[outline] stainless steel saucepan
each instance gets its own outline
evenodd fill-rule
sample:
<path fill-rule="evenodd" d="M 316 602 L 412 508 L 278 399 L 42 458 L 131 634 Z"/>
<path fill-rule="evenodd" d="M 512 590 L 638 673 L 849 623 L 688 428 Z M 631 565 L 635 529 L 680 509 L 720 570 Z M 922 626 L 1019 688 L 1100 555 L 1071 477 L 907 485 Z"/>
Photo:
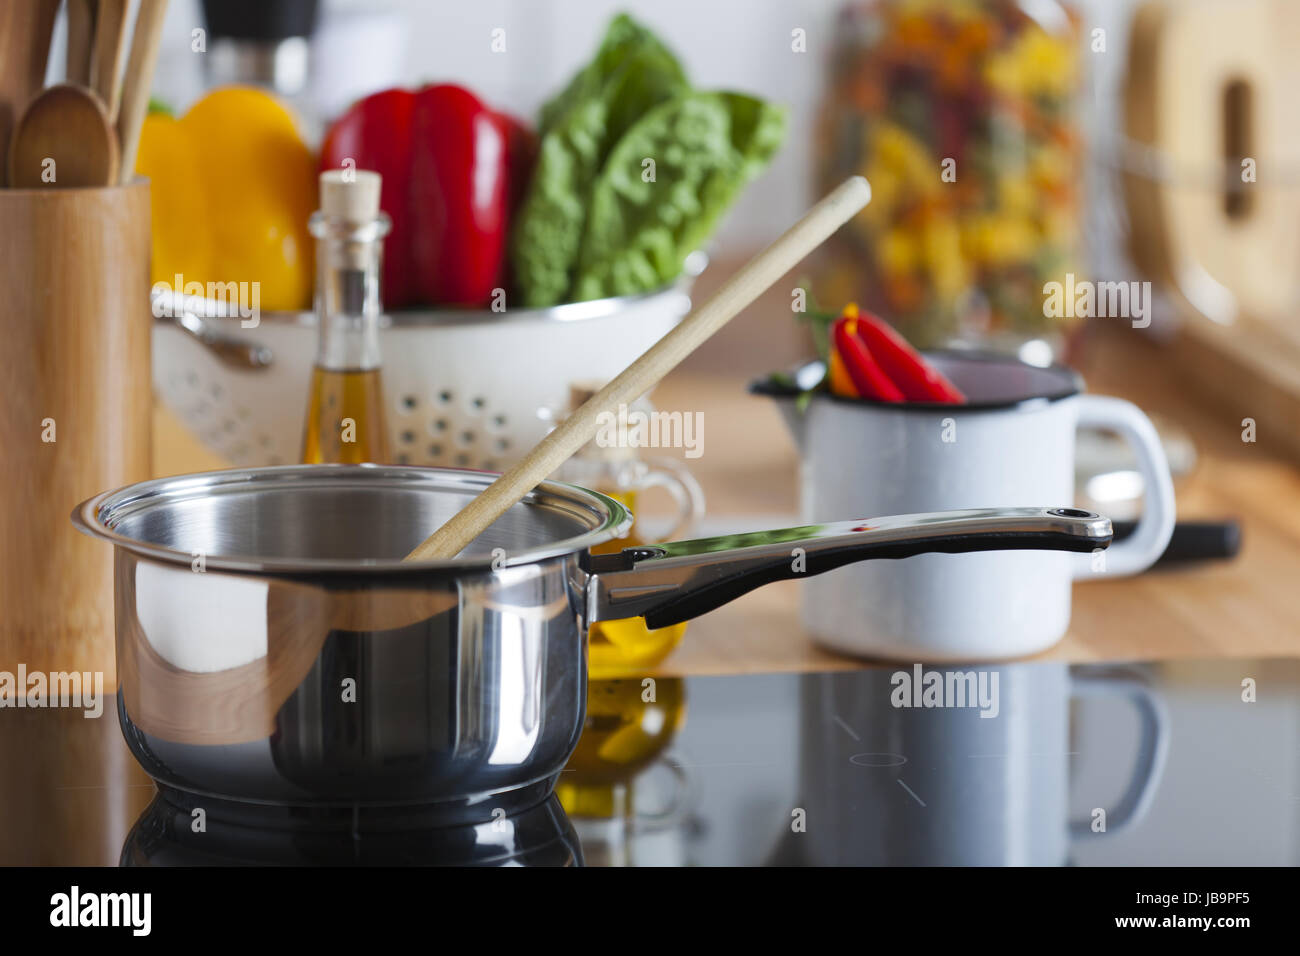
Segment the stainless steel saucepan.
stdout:
<path fill-rule="evenodd" d="M 89 499 L 72 514 L 78 528 L 114 544 L 120 723 L 132 752 L 161 787 L 211 799 L 308 806 L 440 805 L 452 815 L 500 808 L 511 813 L 545 800 L 577 742 L 586 708 L 586 628 L 594 621 L 643 615 L 651 628 L 691 619 L 767 582 L 813 575 L 856 561 L 926 553 L 1016 549 L 1091 551 L 1110 543 L 1109 520 L 1074 508 L 993 509 L 869 519 L 683 542 L 593 556 L 588 549 L 626 532 L 632 518 L 616 500 L 570 485 L 547 481 L 504 515 L 458 559 L 404 564 L 401 557 L 491 482 L 493 474 L 452 470 L 370 466 L 293 466 L 217 472 L 147 481 Z"/>

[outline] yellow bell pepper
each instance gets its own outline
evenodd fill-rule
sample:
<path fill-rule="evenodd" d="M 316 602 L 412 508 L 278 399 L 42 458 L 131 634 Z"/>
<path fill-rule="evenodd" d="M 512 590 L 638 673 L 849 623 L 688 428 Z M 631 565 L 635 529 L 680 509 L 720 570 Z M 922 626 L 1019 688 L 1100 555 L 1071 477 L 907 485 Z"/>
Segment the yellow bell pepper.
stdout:
<path fill-rule="evenodd" d="M 178 120 L 157 112 L 145 118 L 135 172 L 152 180 L 153 281 L 174 285 L 177 274 L 187 283 L 258 283 L 258 305 L 265 310 L 300 310 L 311 306 L 314 261 L 307 221 L 316 206 L 315 161 L 299 135 L 292 115 L 271 95 L 255 88 L 227 87 L 211 91 Z"/>

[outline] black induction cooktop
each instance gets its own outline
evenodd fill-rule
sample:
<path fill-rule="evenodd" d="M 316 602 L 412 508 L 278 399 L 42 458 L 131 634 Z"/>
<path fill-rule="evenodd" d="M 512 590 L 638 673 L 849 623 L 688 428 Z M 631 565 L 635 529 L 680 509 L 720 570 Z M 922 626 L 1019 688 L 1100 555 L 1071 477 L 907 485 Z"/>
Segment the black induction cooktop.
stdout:
<path fill-rule="evenodd" d="M 483 818 L 448 825 L 418 809 L 305 811 L 236 805 L 157 790 L 125 753 L 111 705 L 97 718 L 66 710 L 0 710 L 0 804 L 0 864 L 251 865 L 312 864 L 622 865 L 1294 865 L 1300 857 L 1300 660 L 1276 659 L 1077 666 L 1055 663 L 954 666 L 903 665 L 824 673 L 592 681 L 587 729 L 552 798 L 512 817 L 485 806 Z"/>

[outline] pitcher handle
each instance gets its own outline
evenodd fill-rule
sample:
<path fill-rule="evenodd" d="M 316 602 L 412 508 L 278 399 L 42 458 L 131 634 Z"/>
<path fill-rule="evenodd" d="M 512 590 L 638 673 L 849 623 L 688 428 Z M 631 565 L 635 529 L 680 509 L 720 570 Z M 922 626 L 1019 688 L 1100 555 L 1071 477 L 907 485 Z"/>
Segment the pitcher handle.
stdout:
<path fill-rule="evenodd" d="M 1142 676 L 1129 673 L 1091 675 L 1071 673 L 1072 697 L 1085 698 L 1121 697 L 1131 701 L 1143 726 L 1134 772 L 1128 787 L 1112 811 L 1107 814 L 1105 831 L 1092 831 L 1090 820 L 1071 821 L 1070 826 L 1071 837 L 1094 836 L 1108 836 L 1129 829 L 1144 817 L 1153 802 L 1167 757 L 1169 741 L 1168 717 L 1163 701 Z"/>

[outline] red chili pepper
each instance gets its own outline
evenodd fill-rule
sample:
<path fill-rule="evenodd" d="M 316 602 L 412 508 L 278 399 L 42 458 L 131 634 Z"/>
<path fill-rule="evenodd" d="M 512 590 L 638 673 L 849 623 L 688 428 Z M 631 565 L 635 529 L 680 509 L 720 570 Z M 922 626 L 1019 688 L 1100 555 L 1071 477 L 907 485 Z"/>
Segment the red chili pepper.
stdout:
<path fill-rule="evenodd" d="M 906 401 L 954 404 L 964 404 L 967 400 L 962 392 L 912 348 L 898 332 L 881 319 L 865 311 L 857 318 L 856 329 L 857 335 L 866 346 L 882 371 L 900 391 Z M 846 316 L 851 308 L 856 315 L 856 308 L 851 306 L 846 309 Z"/>
<path fill-rule="evenodd" d="M 832 348 L 829 355 L 828 370 L 828 379 L 831 392 L 837 396 L 849 398 L 856 398 L 860 396 L 844 364 L 843 360 L 836 349 Z"/>
<path fill-rule="evenodd" d="M 393 89 L 360 100 L 331 127 L 322 149 L 321 168 L 338 168 L 350 157 L 357 168 L 379 171 L 384 177 L 381 207 L 393 221 L 393 230 L 385 244 L 383 297 L 386 308 L 417 304 L 486 306 L 505 281 L 506 241 L 511 200 L 521 191 L 528 158 L 528 133 L 519 123 L 489 109 L 475 95 L 458 86 L 445 84 L 425 87 L 414 92 Z"/>
<path fill-rule="evenodd" d="M 885 374 L 857 333 L 857 318 L 846 314 L 835 322 L 832 331 L 834 345 L 860 397 L 887 402 L 901 402 L 904 398 L 903 394 Z"/>

